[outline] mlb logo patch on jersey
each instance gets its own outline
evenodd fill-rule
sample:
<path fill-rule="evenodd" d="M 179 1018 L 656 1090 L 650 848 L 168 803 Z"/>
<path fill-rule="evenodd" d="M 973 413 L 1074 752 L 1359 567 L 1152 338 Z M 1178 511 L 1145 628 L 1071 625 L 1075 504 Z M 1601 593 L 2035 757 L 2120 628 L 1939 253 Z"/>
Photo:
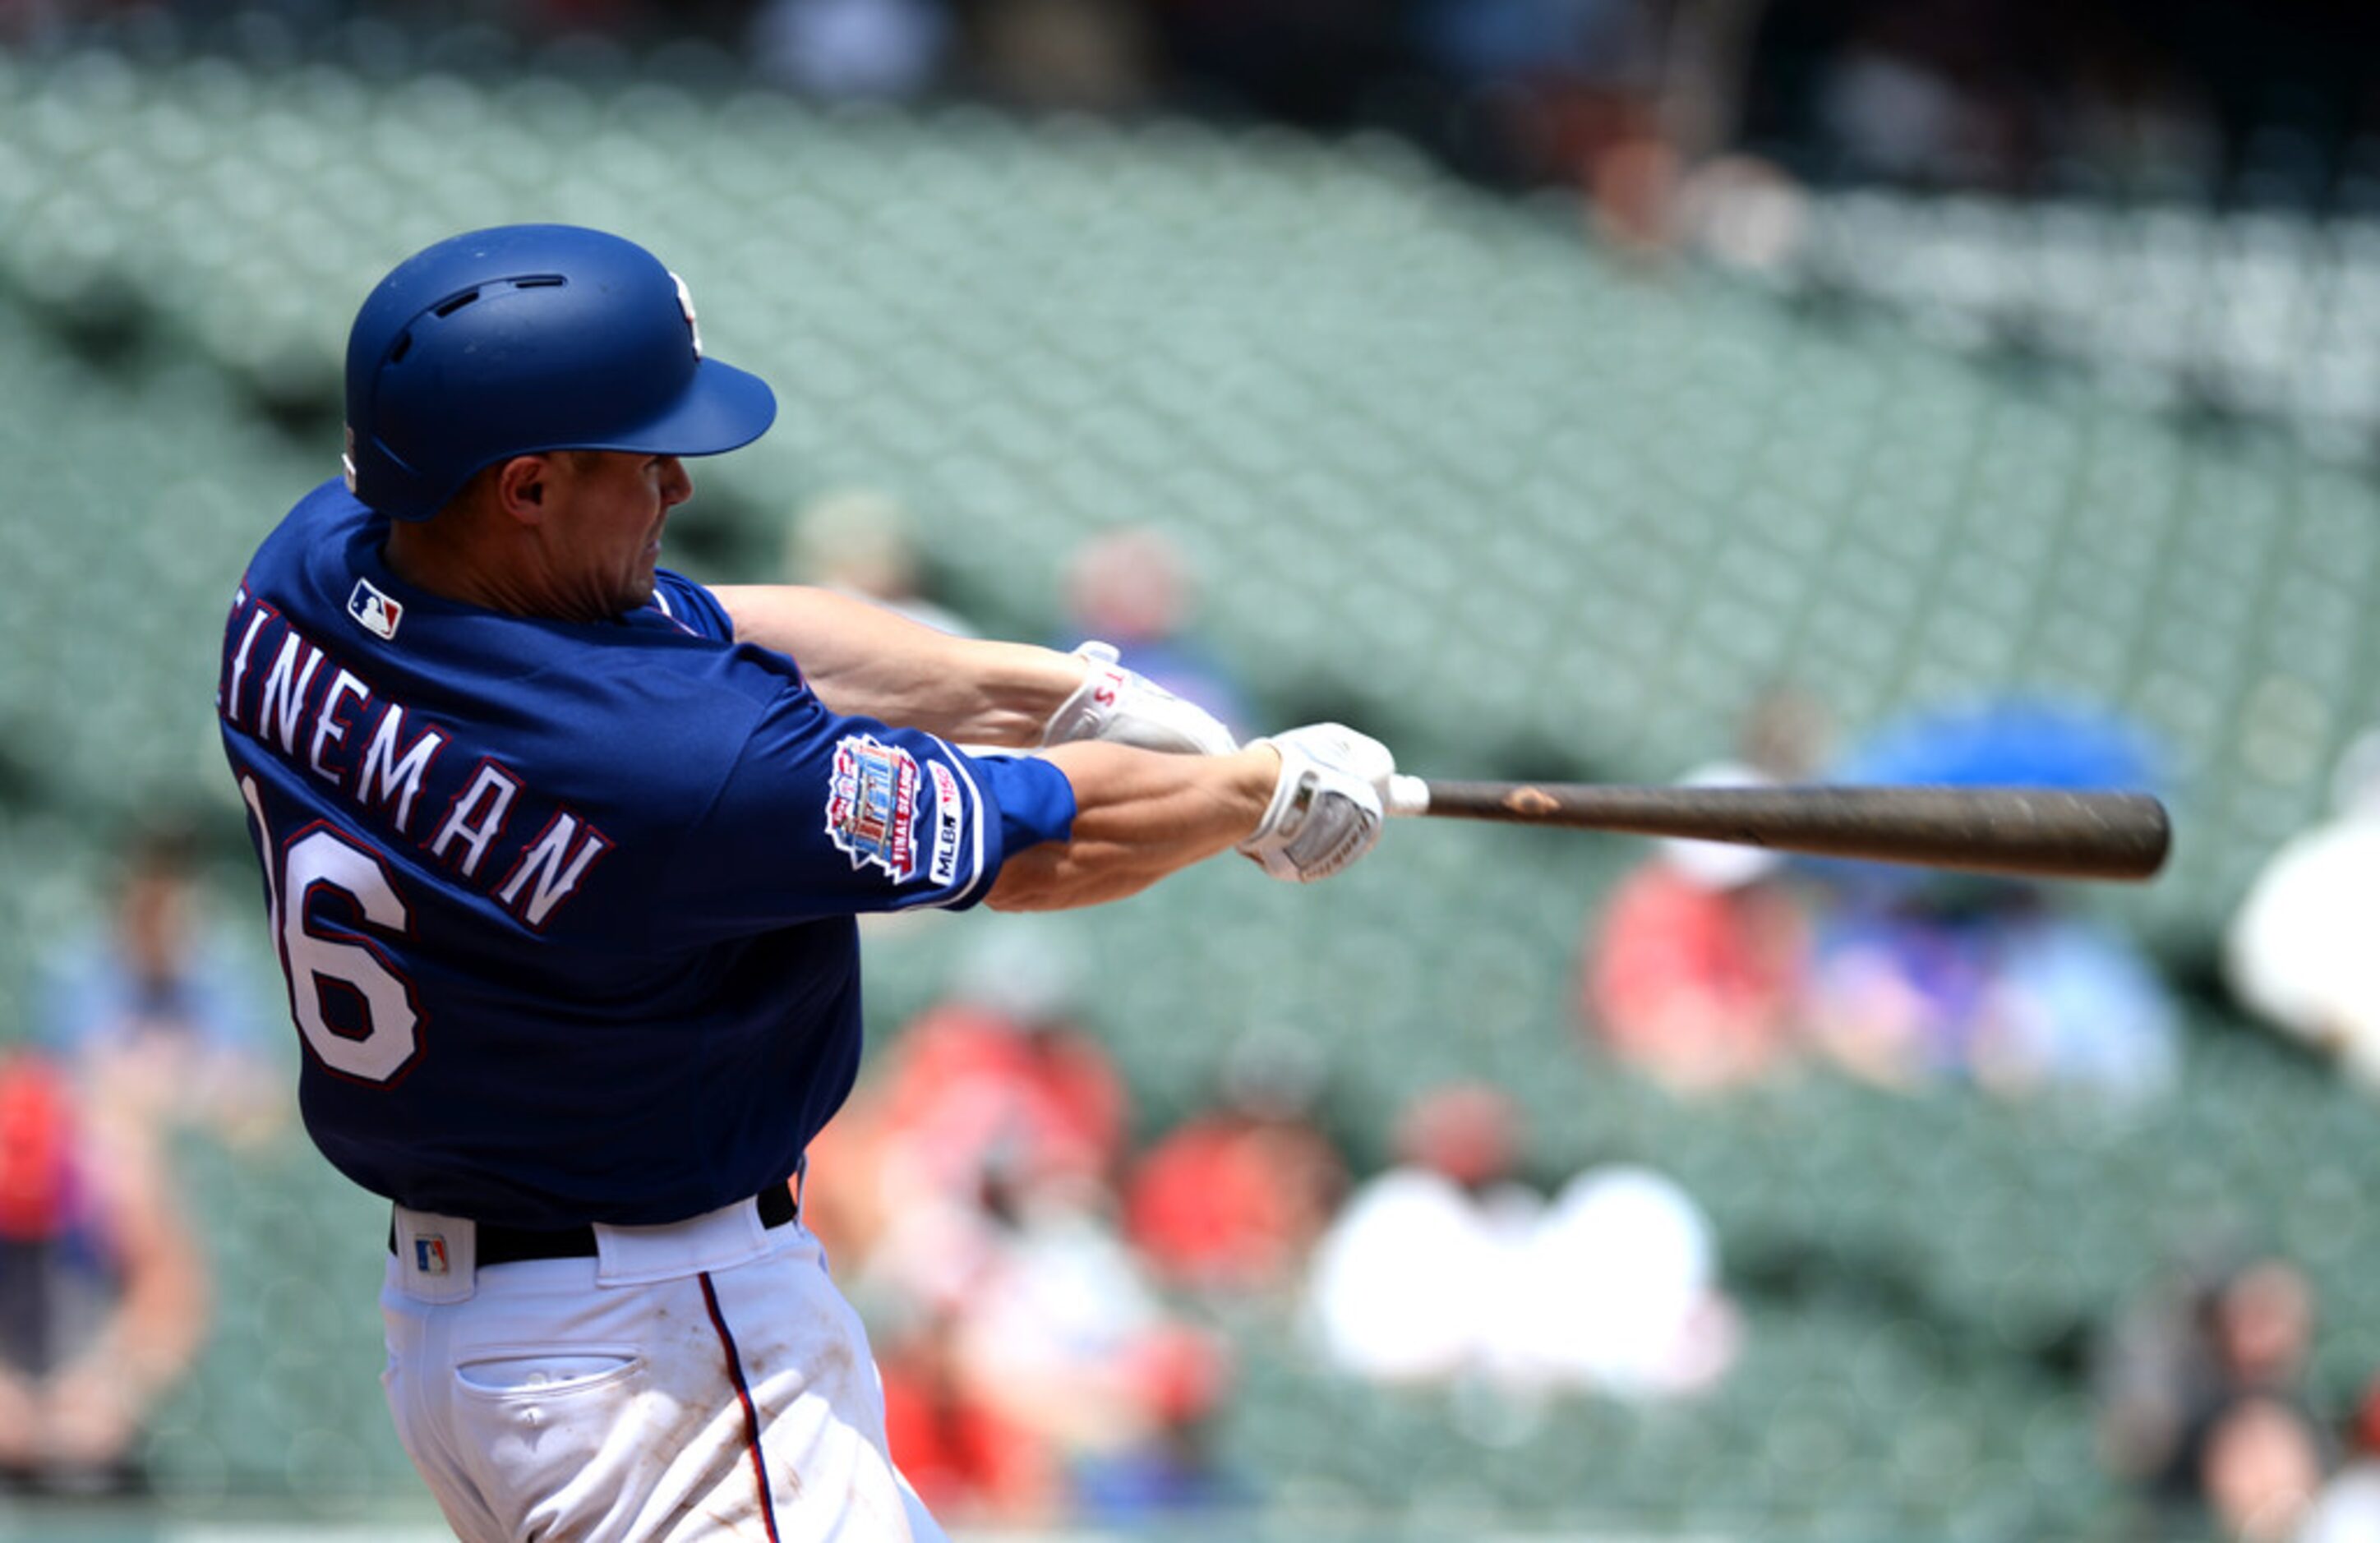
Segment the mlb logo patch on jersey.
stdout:
<path fill-rule="evenodd" d="M 379 589 L 367 579 L 358 578 L 346 601 L 347 614 L 361 626 L 385 640 L 394 639 L 404 611 L 402 603 Z"/>
<path fill-rule="evenodd" d="M 422 1273 L 443 1276 L 449 1272 L 449 1259 L 443 1237 L 438 1234 L 421 1234 L 414 1238 L 417 1270 Z"/>
<path fill-rule="evenodd" d="M 928 762 L 935 789 L 934 838 L 929 870 L 929 881 L 938 887 L 947 887 L 956 880 L 964 836 L 963 821 L 964 802 L 955 774 L 941 761 Z"/>
<path fill-rule="evenodd" d="M 855 869 L 873 863 L 900 883 L 912 880 L 918 870 L 914 826 L 921 776 L 916 759 L 897 746 L 888 746 L 867 735 L 854 735 L 836 743 L 824 828 L 836 847 L 849 856 Z"/>

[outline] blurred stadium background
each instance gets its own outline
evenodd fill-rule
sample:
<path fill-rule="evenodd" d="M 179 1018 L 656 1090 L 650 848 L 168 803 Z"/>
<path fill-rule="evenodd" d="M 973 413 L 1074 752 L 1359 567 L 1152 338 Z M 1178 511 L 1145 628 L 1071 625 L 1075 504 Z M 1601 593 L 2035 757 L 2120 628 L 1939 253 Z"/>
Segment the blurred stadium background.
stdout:
<path fill-rule="evenodd" d="M 1546 137 L 1483 138 L 1495 94 L 1421 71 L 1365 94 L 1261 90 L 1346 65 L 1318 21 L 1306 73 L 1061 75 L 1044 95 L 1017 60 L 839 96 L 770 76 L 727 6 L 672 7 L 29 5 L 0 7 L 0 1033 L 21 1039 L 42 948 L 95 910 L 109 842 L 145 810 L 201 810 L 226 907 L 253 904 L 208 705 L 221 607 L 257 534 L 336 463 L 338 351 L 355 301 L 395 258 L 457 228 L 543 217 L 613 227 L 669 256 L 698 293 L 713 348 L 774 382 L 785 411 L 761 444 L 700 471 L 672 561 L 703 577 L 775 573 L 787 518 L 823 492 L 870 488 L 910 512 L 940 593 L 993 632 L 1040 638 L 1060 626 L 1066 554 L 1123 521 L 1162 528 L 1203 577 L 1198 628 L 1274 725 L 1328 713 L 1380 733 L 1417 772 L 1660 780 L 1727 751 L 1748 706 L 1781 681 L 1820 701 L 1847 738 L 1918 705 L 2015 689 L 2106 705 L 2159 736 L 2180 844 L 2157 884 L 2087 896 L 2160 962 L 2190 1019 L 2179 1086 L 2119 1115 L 1947 1088 L 1907 1097 L 1814 1075 L 1702 1105 L 1667 1095 L 1582 1041 L 1571 1001 L 1582 930 L 1641 844 L 1414 824 L 1327 892 L 1277 893 L 1227 864 L 1082 922 L 1107 977 L 1090 1006 L 1152 1131 L 1188 1112 L 1245 1027 L 1294 1022 L 1327 1050 L 1333 1131 L 1373 1163 L 1405 1098 L 1451 1076 L 1494 1077 L 1527 1112 L 1531 1171 L 1553 1177 L 1615 1150 L 1659 1165 L 1708 1208 L 1746 1327 L 1742 1362 L 1714 1392 L 1652 1410 L 1577 1396 L 1500 1416 L 1457 1391 L 1385 1395 L 1319 1368 L 1278 1317 L 1245 1315 L 1220 1449 L 1268 1497 L 1261 1513 L 1184 1537 L 2147 1537 L 2095 1451 L 2087 1347 L 2164 1270 L 2222 1229 L 2296 1260 L 2320 1296 L 2313 1390 L 2343 1413 L 2380 1366 L 2380 1236 L 2366 1213 L 2380 1123 L 2368 1095 L 2246 1021 L 2214 969 L 2221 927 L 2276 846 L 2325 814 L 2335 759 L 2380 713 L 2380 148 L 2305 10 L 2224 30 L 2225 6 L 2168 7 L 2201 70 L 2125 155 L 2013 133 L 1925 160 L 1844 128 L 1810 79 L 1852 44 L 1847 6 L 1680 5 L 1651 18 L 1704 43 L 1694 67 L 1618 76 L 1649 115 L 1587 178 L 1547 174 Z M 237 1156 L 193 1143 L 181 1163 L 219 1283 L 211 1348 L 150 1437 L 154 1502 L 94 1510 L 0 1500 L 0 1537 L 435 1536 L 377 1396 L 380 1210 L 296 1141 Z M 880 939 L 868 979 L 881 1038 L 931 1000 L 965 933 L 957 923 Z M 1937 28 L 2017 26 L 2036 7 L 1971 6 Z M 2050 75 L 1985 74 L 2021 103 Z"/>

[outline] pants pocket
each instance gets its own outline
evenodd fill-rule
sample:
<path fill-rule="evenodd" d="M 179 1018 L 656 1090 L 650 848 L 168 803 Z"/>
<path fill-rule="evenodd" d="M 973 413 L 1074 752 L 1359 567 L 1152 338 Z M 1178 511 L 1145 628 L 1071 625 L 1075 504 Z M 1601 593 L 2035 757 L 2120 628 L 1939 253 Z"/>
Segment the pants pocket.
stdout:
<path fill-rule="evenodd" d="M 642 1365 L 633 1352 L 594 1351 L 577 1346 L 567 1351 L 507 1352 L 479 1356 L 456 1365 L 455 1375 L 462 1390 L 468 1394 L 500 1397 L 519 1394 L 564 1397 L 589 1391 L 631 1375 Z"/>
<path fill-rule="evenodd" d="M 635 1489 L 614 1467 L 638 1459 L 626 1428 L 646 1379 L 646 1360 L 632 1348 L 577 1345 L 566 1347 L 480 1347 L 451 1366 L 451 1431 L 455 1452 L 490 1513 L 501 1519 L 509 1536 L 587 1538 L 617 1535 L 613 1506 Z"/>

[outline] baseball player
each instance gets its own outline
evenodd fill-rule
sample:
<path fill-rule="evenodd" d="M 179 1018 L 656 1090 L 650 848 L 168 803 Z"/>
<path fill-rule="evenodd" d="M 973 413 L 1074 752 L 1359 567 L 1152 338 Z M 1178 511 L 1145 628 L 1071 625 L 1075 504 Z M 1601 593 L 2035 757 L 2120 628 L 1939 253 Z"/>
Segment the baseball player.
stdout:
<path fill-rule="evenodd" d="M 1107 657 L 944 636 L 825 590 L 701 587 L 656 565 L 667 516 L 692 492 L 684 458 L 731 451 L 768 429 L 776 405 L 764 382 L 705 357 L 687 288 L 644 249 L 602 232 L 552 225 L 500 227 L 443 240 L 398 265 L 363 302 L 346 348 L 347 473 L 306 495 L 255 553 L 231 606 L 217 691 L 224 744 L 262 858 L 264 897 L 304 1051 L 299 1103 L 311 1138 L 344 1174 L 393 1202 L 385 1291 L 386 1392 L 402 1442 L 465 1539 L 941 1538 L 886 1453 L 880 1395 L 865 1338 L 797 1216 L 805 1148 L 850 1091 L 861 1049 L 856 914 L 918 906 L 1061 908 L 1120 898 L 1190 863 L 1235 848 L 1287 881 L 1326 878 L 1376 844 L 1391 758 L 1376 741 L 1325 724 L 1237 747 L 1216 723 Z"/>

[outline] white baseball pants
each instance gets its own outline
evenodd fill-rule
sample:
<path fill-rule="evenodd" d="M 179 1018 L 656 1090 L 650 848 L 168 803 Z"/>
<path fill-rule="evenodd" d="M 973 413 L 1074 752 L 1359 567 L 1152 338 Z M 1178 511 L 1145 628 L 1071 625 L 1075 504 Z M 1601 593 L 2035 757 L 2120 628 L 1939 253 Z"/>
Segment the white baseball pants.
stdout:
<path fill-rule="evenodd" d="M 464 1543 L 946 1543 L 945 1536 L 895 1469 L 887 1451 L 880 1387 L 860 1320 L 829 1279 L 818 1241 L 796 1221 L 768 1230 L 750 1201 L 674 1227 L 596 1229 L 598 1257 L 528 1260 L 474 1270 L 471 1222 L 397 1209 L 396 1244 L 382 1298 L 389 1357 L 383 1383 L 401 1441 Z"/>

